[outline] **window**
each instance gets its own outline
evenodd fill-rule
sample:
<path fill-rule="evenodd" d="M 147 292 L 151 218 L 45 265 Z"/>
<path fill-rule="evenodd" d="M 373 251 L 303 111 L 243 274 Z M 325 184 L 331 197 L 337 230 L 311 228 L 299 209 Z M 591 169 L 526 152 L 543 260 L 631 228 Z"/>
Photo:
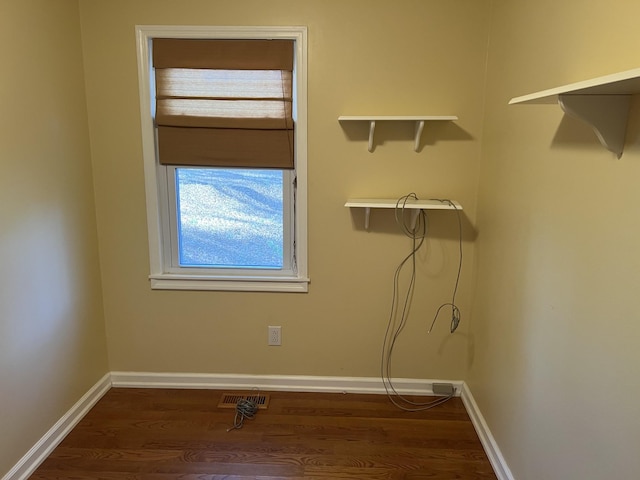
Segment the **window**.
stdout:
<path fill-rule="evenodd" d="M 139 82 L 152 289 L 181 289 L 307 292 L 306 198 L 306 27 L 157 27 L 137 26 Z"/>

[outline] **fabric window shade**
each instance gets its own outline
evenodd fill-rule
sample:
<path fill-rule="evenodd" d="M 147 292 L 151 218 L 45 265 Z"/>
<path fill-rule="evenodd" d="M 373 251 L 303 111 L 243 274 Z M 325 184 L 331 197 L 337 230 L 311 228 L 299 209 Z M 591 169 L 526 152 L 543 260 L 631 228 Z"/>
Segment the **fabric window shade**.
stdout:
<path fill-rule="evenodd" d="M 161 164 L 258 168 L 294 168 L 292 94 L 293 40 L 223 40 L 153 39 L 153 57 L 156 85 L 156 121 L 158 136 L 159 160 Z"/>

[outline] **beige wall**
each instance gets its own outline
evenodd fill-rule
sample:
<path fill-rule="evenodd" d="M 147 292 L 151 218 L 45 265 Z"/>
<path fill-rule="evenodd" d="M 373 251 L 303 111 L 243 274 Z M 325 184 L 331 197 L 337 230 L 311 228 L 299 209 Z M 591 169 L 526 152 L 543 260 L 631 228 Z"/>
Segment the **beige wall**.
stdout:
<path fill-rule="evenodd" d="M 77 400 L 108 371 L 98 263 L 97 242 L 83 78 L 78 7 L 75 1 L 20 0 L 2 1 L 0 5 L 0 57 L 3 61 L 0 82 L 0 272 L 0 476 L 4 475 Z"/>
<path fill-rule="evenodd" d="M 395 229 L 392 212 L 374 212 L 372 232 L 363 232 L 361 215 L 354 216 L 343 206 L 347 197 L 398 196 L 414 191 L 421 197 L 442 196 L 459 200 L 466 209 L 468 238 L 472 239 L 481 132 L 482 94 L 488 21 L 487 3 L 476 1 L 298 1 L 170 1 L 120 0 L 101 2 L 80 0 L 80 6 L 103 281 L 106 321 L 111 369 L 129 371 L 378 376 L 381 349 L 392 293 L 392 277 L 396 266 L 410 249 L 410 241 Z M 305 294 L 151 291 L 147 277 L 149 270 L 134 28 L 135 24 L 304 25 L 309 27 L 308 194 L 310 292 Z M 448 336 L 446 317 L 430 337 L 425 333 L 438 304 L 449 301 L 457 266 L 457 224 L 453 213 L 439 213 L 432 216 L 433 236 L 419 262 L 419 275 L 410 324 L 397 349 L 395 375 L 403 377 L 463 379 L 467 366 L 467 319 L 463 319 L 458 336 Z M 413 125 L 380 126 L 376 153 L 367 153 L 366 125 L 341 128 L 338 115 L 456 114 L 461 121 L 427 130 L 423 149 L 418 155 L 412 151 Z M 469 314 L 474 244 L 465 242 L 466 262 L 458 298 L 464 316 Z M 267 347 L 267 325 L 283 326 L 283 347 Z"/>
<path fill-rule="evenodd" d="M 639 469 L 640 434 L 637 371 L 639 262 L 636 248 L 639 243 L 640 101 L 634 101 L 625 154 L 620 161 L 600 147 L 589 128 L 563 115 L 557 106 L 506 106 L 513 96 L 638 66 L 636 24 L 640 9 L 635 2 L 466 0 L 456 1 L 154 1 L 148 0 L 0 1 L 0 50 L 2 54 L 0 137 L 1 184 L 0 279 L 0 473 L 9 469 L 61 415 L 108 370 L 132 371 L 377 376 L 381 345 L 390 305 L 393 270 L 409 249 L 410 241 L 397 232 L 390 212 L 373 212 L 371 233 L 362 231 L 362 218 L 342 206 L 347 197 L 398 196 L 414 190 L 420 197 L 441 196 L 457 199 L 465 208 L 465 263 L 459 297 L 464 319 L 456 336 L 448 336 L 445 317 L 430 337 L 425 332 L 439 303 L 449 300 L 456 264 L 456 221 L 451 213 L 433 213 L 427 253 L 421 254 L 412 318 L 398 347 L 394 373 L 402 377 L 467 379 L 516 479 L 632 478 Z M 307 25 L 309 29 L 309 256 L 311 282 L 309 294 L 150 291 L 134 29 L 135 24 Z M 366 151 L 366 126 L 341 128 L 338 115 L 456 114 L 460 121 L 428 129 L 421 153 L 412 152 L 412 125 L 380 126 L 375 154 Z M 283 347 L 266 347 L 266 326 L 283 325 Z M 488 34 L 490 27 L 488 78 L 484 85 Z M 106 324 L 109 364 L 104 339 Z"/>
<path fill-rule="evenodd" d="M 638 370 L 640 351 L 639 295 L 640 195 L 640 148 L 639 143 L 640 103 L 635 101 L 628 132 L 627 145 L 621 161 L 600 147 L 590 128 L 573 119 L 564 117 L 558 105 L 506 105 L 511 97 L 637 67 L 640 38 L 637 34 L 638 2 L 554 1 L 516 1 L 498 0 L 494 2 L 489 58 L 487 104 L 480 184 L 477 251 L 478 281 L 472 320 L 472 336 L 475 353 L 468 382 L 517 480 L 637 478 L 640 467 L 640 419 Z"/>

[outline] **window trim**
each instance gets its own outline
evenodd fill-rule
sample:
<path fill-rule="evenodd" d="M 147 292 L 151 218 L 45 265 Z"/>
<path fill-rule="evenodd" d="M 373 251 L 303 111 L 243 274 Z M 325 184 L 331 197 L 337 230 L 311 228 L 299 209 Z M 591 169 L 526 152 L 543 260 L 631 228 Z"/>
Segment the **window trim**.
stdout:
<path fill-rule="evenodd" d="M 152 289 L 181 290 L 209 290 L 295 292 L 307 292 L 309 280 L 307 269 L 307 46 L 307 26 L 293 26 L 220 27 L 216 26 L 157 26 L 137 25 L 136 29 L 139 91 L 146 200 L 150 269 L 150 284 Z M 159 165 L 156 154 L 156 143 L 153 121 L 152 83 L 150 49 L 154 37 L 236 39 L 295 39 L 295 94 L 297 115 L 295 133 L 296 156 L 295 245 L 296 269 L 291 275 L 229 276 L 222 275 L 169 273 L 170 265 L 165 265 L 166 251 L 170 235 L 168 222 L 164 221 L 160 202 L 168 200 L 166 167 Z"/>

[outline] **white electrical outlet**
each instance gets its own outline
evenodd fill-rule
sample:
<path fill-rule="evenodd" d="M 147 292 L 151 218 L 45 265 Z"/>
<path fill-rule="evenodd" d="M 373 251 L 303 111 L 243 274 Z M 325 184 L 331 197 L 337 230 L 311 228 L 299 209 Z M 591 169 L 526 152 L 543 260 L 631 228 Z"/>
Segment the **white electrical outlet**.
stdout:
<path fill-rule="evenodd" d="M 273 346 L 280 346 L 282 343 L 282 339 L 281 326 L 268 326 L 268 345 Z"/>

